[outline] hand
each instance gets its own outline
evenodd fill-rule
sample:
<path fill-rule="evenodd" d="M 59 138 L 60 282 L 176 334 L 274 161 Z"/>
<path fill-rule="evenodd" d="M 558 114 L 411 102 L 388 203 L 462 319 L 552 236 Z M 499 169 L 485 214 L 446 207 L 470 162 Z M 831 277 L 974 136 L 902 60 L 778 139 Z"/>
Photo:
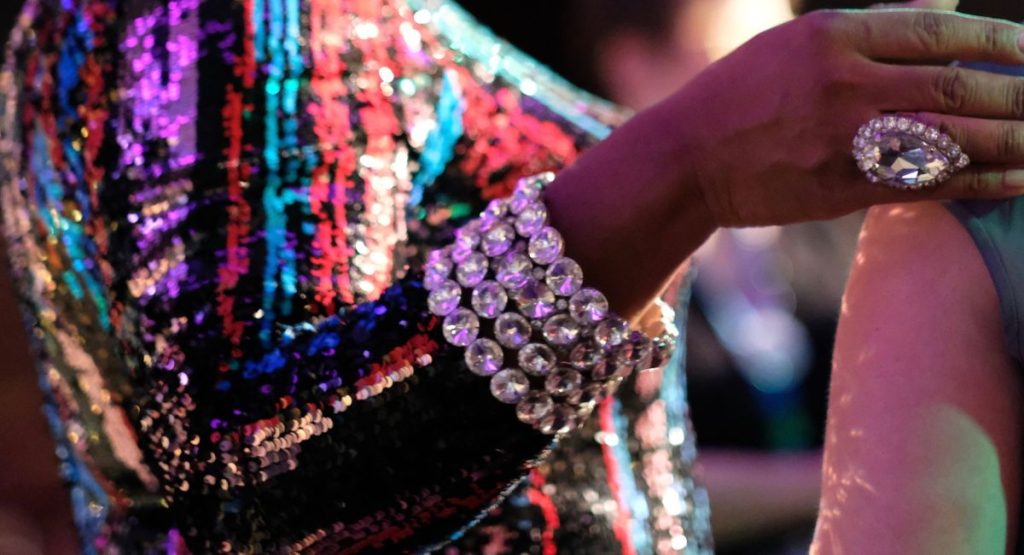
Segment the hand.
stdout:
<path fill-rule="evenodd" d="M 1024 194 L 1024 123 L 1015 120 L 1024 119 L 1024 80 L 947 66 L 953 59 L 1024 65 L 1024 27 L 1006 22 L 932 11 L 903 9 L 872 12 L 817 12 L 764 33 L 704 72 L 675 96 L 652 110 L 656 120 L 677 122 L 676 144 L 690 165 L 687 175 L 696 185 L 716 226 L 752 226 L 831 218 L 875 204 L 944 198 L 997 198 Z M 850 154 L 852 138 L 860 125 L 886 112 L 911 113 L 943 129 L 962 145 L 975 163 L 948 182 L 928 191 L 898 191 L 869 183 L 855 165 Z"/>

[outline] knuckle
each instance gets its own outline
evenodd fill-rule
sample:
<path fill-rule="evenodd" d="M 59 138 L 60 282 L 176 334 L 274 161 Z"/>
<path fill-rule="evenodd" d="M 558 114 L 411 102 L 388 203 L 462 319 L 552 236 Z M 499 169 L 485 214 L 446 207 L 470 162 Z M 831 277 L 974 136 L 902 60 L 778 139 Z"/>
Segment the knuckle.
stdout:
<path fill-rule="evenodd" d="M 962 190 L 971 196 L 982 196 L 989 188 L 989 184 L 982 174 L 976 173 L 966 174 L 962 179 L 963 185 Z"/>
<path fill-rule="evenodd" d="M 1001 125 L 998 134 L 997 143 L 997 156 L 1001 159 L 1008 159 L 1019 158 L 1024 152 L 1024 131 L 1017 125 L 1007 123 Z"/>
<path fill-rule="evenodd" d="M 1004 36 L 1001 29 L 997 26 L 991 23 L 983 26 L 983 29 L 980 35 L 981 46 L 985 52 L 995 53 L 1003 50 Z"/>
<path fill-rule="evenodd" d="M 972 93 L 971 85 L 964 72 L 959 69 L 947 69 L 939 72 L 934 84 L 935 92 L 944 111 L 954 113 L 962 111 L 970 99 Z"/>
<path fill-rule="evenodd" d="M 929 50 L 939 50 L 941 46 L 946 41 L 950 28 L 946 18 L 936 12 L 925 11 L 915 15 L 911 22 L 909 29 L 910 35 L 914 37 Z"/>
<path fill-rule="evenodd" d="M 1017 80 L 1008 88 L 1008 100 L 1007 104 L 1009 109 L 1011 119 L 1024 119 L 1024 80 Z"/>
<path fill-rule="evenodd" d="M 811 38 L 817 42 L 827 42 L 834 39 L 836 32 L 847 18 L 846 16 L 838 12 L 825 10 L 820 10 L 806 15 L 801 18 L 805 30 Z"/>

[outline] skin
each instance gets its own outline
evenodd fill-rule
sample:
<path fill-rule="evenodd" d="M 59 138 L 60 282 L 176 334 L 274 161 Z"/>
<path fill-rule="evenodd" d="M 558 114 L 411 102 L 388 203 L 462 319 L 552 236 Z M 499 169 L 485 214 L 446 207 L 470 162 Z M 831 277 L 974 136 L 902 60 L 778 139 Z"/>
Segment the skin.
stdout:
<path fill-rule="evenodd" d="M 883 10 L 875 12 L 816 12 L 762 34 L 706 70 L 670 98 L 641 113 L 586 154 L 554 182 L 547 196 L 552 220 L 565 236 L 569 255 L 578 259 L 593 285 L 606 292 L 614 307 L 624 315 L 633 315 L 658 294 L 675 270 L 716 228 L 779 224 L 836 217 L 874 204 L 945 198 L 1000 198 L 1024 193 L 1024 121 L 1024 80 L 931 64 L 936 60 L 986 60 L 1024 65 L 1023 27 L 1006 22 L 924 10 Z M 945 184 L 925 192 L 905 192 L 867 183 L 850 159 L 851 139 L 860 125 L 883 112 L 927 113 L 971 153 L 976 163 Z M 780 78 L 783 60 L 787 74 Z"/>
<path fill-rule="evenodd" d="M 977 249 L 963 227 L 940 204 L 928 203 L 873 208 L 862 232 L 856 263 L 847 288 L 837 338 L 829 408 L 820 513 L 813 551 L 817 554 L 910 554 L 925 553 L 966 554 L 1010 552 L 1016 543 L 1020 498 L 1022 380 L 1017 366 L 1007 357 L 995 288 Z"/>
<path fill-rule="evenodd" d="M 1024 192 L 1024 174 L 1006 170 L 1024 167 L 1024 125 L 1010 122 L 1024 116 L 1024 83 L 923 63 L 959 59 L 1024 64 L 1024 52 L 1018 43 L 1024 28 L 1007 23 L 919 11 L 894 11 L 876 14 L 827 12 L 801 19 L 767 32 L 707 70 L 666 101 L 642 113 L 558 177 L 548 196 L 552 221 L 565 235 L 569 254 L 581 262 L 592 285 L 606 292 L 619 313 L 632 318 L 664 288 L 677 268 L 717 227 L 779 224 L 835 217 L 874 204 L 924 198 L 985 198 L 1013 196 Z M 945 125 L 957 141 L 978 147 L 980 164 L 940 188 L 925 194 L 898 193 L 866 183 L 849 158 L 850 140 L 859 125 L 884 111 L 926 112 Z M 988 144 L 1004 145 L 993 153 L 982 150 Z M 986 120 L 950 120 L 949 115 Z M 787 71 L 784 79 L 778 73 L 784 63 Z"/>

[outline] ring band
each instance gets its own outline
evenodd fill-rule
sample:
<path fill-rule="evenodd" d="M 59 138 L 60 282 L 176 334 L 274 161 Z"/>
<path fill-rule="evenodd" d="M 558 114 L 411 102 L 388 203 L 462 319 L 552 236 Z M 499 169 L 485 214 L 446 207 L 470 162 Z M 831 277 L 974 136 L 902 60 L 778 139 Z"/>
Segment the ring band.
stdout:
<path fill-rule="evenodd" d="M 908 116 L 885 115 L 871 120 L 859 129 L 854 140 L 853 155 L 859 167 L 871 182 L 903 190 L 917 190 L 938 185 L 969 165 L 971 161 L 958 144 L 937 128 Z"/>

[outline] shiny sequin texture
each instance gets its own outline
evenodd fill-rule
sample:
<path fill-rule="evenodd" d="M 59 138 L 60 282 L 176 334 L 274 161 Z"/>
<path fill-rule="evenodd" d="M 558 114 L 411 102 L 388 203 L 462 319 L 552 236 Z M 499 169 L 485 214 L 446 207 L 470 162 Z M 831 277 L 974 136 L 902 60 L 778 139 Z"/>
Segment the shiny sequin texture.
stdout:
<path fill-rule="evenodd" d="M 518 177 L 562 168 L 623 118 L 617 110 L 572 88 L 493 36 L 445 0 L 30 0 L 14 30 L 0 83 L 0 200 L 9 256 L 32 330 L 47 407 L 85 552 L 403 552 L 439 548 L 472 552 L 490 532 L 529 552 L 700 551 L 707 547 L 706 516 L 693 477 L 679 372 L 665 372 L 665 382 L 640 396 L 603 400 L 587 432 L 553 446 L 492 397 L 488 382 L 467 370 L 463 350 L 444 346 L 444 298 L 429 307 L 422 279 L 475 279 L 472 271 L 426 266 L 426 252 L 453 242 L 453 230 L 511 191 Z M 541 235 L 530 256 L 558 257 L 561 241 L 535 227 L 538 214 L 521 214 L 517 225 Z M 502 287 L 527 281 L 511 262 L 496 279 Z M 510 399 L 517 395 L 514 380 L 497 382 Z M 489 234 L 490 249 L 504 249 L 502 233 Z M 554 285 L 572 287 L 571 268 Z"/>

